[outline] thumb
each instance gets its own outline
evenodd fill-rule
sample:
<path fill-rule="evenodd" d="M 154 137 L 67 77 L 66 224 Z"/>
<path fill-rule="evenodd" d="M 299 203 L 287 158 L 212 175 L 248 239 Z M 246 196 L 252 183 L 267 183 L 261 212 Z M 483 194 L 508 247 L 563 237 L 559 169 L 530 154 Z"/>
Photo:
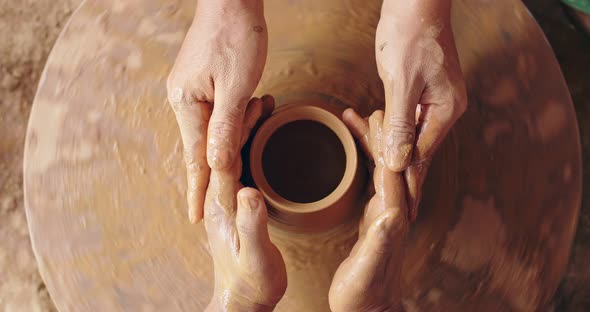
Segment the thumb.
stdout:
<path fill-rule="evenodd" d="M 395 222 L 396 222 L 394 214 L 390 211 L 385 211 L 375 219 L 368 230 L 362 247 L 359 253 L 365 255 L 372 261 L 373 261 L 371 266 L 377 268 L 382 261 L 389 257 L 392 252 L 393 246 L 393 240 L 395 239 L 393 231 L 395 227 Z"/>
<path fill-rule="evenodd" d="M 408 83 L 403 83 L 399 86 L 394 86 L 391 84 L 385 85 L 386 105 L 384 120 L 382 149 L 384 153 L 384 158 L 386 166 L 391 170 L 397 172 L 404 171 L 409 165 L 411 161 L 415 138 L 416 118 L 416 110 L 423 88 L 417 88 L 413 86 L 404 86 Z"/>
<path fill-rule="evenodd" d="M 393 257 L 397 256 L 401 258 L 400 248 L 403 241 L 402 231 L 398 231 L 403 228 L 401 227 L 400 218 L 390 211 L 386 211 L 379 216 L 371 225 L 368 230 L 362 245 L 355 257 L 355 269 L 361 273 L 357 282 L 362 285 L 366 284 L 369 285 L 374 283 L 375 277 L 384 278 Z"/>
<path fill-rule="evenodd" d="M 236 224 L 238 235 L 240 242 L 240 254 L 248 258 L 253 258 L 260 259 L 268 254 L 270 248 L 272 248 L 268 231 L 268 219 L 267 212 L 263 197 L 257 189 L 249 188 L 243 188 L 238 193 L 237 198 L 238 206 L 236 220 Z"/>
<path fill-rule="evenodd" d="M 242 127 L 245 111 L 248 100 L 234 100 L 227 96 L 218 94 L 220 92 L 216 91 L 212 115 L 209 121 L 207 145 L 207 160 L 210 167 L 217 170 L 227 169 L 231 167 L 240 150 L 240 146 Z"/>

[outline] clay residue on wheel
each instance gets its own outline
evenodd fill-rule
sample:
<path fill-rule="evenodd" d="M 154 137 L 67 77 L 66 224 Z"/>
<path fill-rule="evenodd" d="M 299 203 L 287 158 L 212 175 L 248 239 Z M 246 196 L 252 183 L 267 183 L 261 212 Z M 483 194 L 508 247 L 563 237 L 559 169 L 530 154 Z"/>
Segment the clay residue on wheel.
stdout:
<path fill-rule="evenodd" d="M 507 247 L 509 240 L 509 232 L 503 223 L 492 198 L 485 200 L 480 200 L 467 196 L 463 201 L 463 210 L 458 222 L 453 229 L 447 235 L 441 254 L 442 261 L 453 266 L 458 270 L 468 274 L 482 274 L 481 270 L 489 267 L 490 271 L 483 274 L 489 277 L 481 286 L 486 288 L 490 291 L 505 294 L 513 309 L 525 311 L 534 310 L 540 302 L 539 276 L 541 271 L 537 263 L 524 263 L 519 259 L 519 255 L 512 254 Z"/>

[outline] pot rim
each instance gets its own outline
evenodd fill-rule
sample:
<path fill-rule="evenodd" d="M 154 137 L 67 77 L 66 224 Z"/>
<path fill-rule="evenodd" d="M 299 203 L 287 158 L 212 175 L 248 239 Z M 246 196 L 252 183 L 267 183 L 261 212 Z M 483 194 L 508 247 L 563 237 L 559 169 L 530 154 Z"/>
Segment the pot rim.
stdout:
<path fill-rule="evenodd" d="M 359 161 L 355 142 L 350 132 L 346 126 L 334 113 L 319 107 L 311 105 L 286 105 L 281 107 L 268 119 L 262 125 L 258 130 L 252 143 L 250 154 L 250 168 L 254 182 L 269 204 L 277 210 L 290 214 L 301 214 L 317 212 L 335 206 L 348 192 L 354 183 Z M 294 202 L 284 198 L 274 191 L 265 177 L 262 165 L 262 154 L 269 139 L 278 129 L 287 124 L 298 120 L 310 120 L 323 124 L 332 130 L 340 141 L 344 149 L 346 160 L 345 171 L 339 184 L 329 195 L 315 202 L 303 203 Z"/>

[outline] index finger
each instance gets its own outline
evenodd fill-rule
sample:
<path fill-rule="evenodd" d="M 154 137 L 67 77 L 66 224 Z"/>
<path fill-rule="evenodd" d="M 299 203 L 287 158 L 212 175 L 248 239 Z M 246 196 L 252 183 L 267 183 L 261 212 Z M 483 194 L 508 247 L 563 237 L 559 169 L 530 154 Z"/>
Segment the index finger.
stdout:
<path fill-rule="evenodd" d="M 225 170 L 230 168 L 238 155 L 241 148 L 242 128 L 247 105 L 250 100 L 250 95 L 247 97 L 240 97 L 220 88 L 215 88 L 215 101 L 208 129 L 208 145 L 207 152 L 209 164 L 212 168 L 219 170 Z"/>
<path fill-rule="evenodd" d="M 182 140 L 184 149 L 184 159 L 186 167 L 187 177 L 187 189 L 188 215 L 191 223 L 199 222 L 203 217 L 203 210 L 207 186 L 209 181 L 210 169 L 207 162 L 206 153 L 206 147 L 207 127 L 211 112 L 211 105 L 206 102 L 192 102 L 182 99 L 175 103 L 171 103 L 174 109 Z"/>

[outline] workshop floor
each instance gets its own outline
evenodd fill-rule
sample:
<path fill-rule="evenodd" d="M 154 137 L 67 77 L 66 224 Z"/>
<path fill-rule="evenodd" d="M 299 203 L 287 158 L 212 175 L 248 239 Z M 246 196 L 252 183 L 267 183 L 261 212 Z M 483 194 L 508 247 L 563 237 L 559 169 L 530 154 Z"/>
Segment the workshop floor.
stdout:
<path fill-rule="evenodd" d="M 30 245 L 23 203 L 22 176 L 22 160 L 24 140 L 28 117 L 39 77 L 50 49 L 70 15 L 82 0 L 0 0 L 0 132 L 3 136 L 0 140 L 0 311 L 13 312 L 39 312 L 56 311 L 38 273 L 36 264 Z M 555 0 L 530 0 L 526 2 L 544 29 L 562 67 L 573 98 L 580 127 L 584 163 L 589 163 L 590 151 L 590 36 L 584 36 L 573 28 Z M 590 311 L 590 190 L 585 182 L 583 204 L 576 237 L 567 273 L 555 299 L 553 311 Z M 590 170 L 584 166 L 584 181 L 590 181 Z"/>

